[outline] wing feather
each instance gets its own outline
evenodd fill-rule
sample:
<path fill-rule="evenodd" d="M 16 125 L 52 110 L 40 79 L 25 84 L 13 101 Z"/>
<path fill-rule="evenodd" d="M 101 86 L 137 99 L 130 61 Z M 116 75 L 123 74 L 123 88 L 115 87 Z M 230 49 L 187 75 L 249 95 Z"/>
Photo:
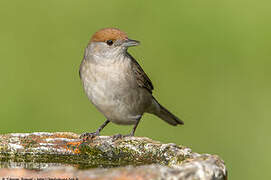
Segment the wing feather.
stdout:
<path fill-rule="evenodd" d="M 127 53 L 130 58 L 132 61 L 132 69 L 136 78 L 137 83 L 139 87 L 144 88 L 146 88 L 152 95 L 152 90 L 154 89 L 153 85 L 151 81 L 140 65 L 138 63 L 129 53 Z"/>

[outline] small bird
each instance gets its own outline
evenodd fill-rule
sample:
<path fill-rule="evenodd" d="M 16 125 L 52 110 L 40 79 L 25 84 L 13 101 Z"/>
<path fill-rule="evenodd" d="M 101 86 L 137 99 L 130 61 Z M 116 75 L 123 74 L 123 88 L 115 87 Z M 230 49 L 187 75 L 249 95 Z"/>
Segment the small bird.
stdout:
<path fill-rule="evenodd" d="M 138 63 L 126 50 L 130 47 L 139 45 L 140 42 L 136 40 L 132 40 L 127 37 L 126 33 L 116 28 L 105 28 L 95 32 L 85 50 L 84 57 L 81 63 L 79 73 L 83 86 L 85 92 L 88 98 L 99 111 L 108 119 L 98 128 L 96 132 L 90 133 L 82 133 L 81 138 L 98 136 L 103 128 L 110 122 L 122 125 L 134 125 L 132 132 L 126 136 L 133 136 L 143 114 L 146 113 L 152 113 L 171 125 L 175 126 L 179 124 L 184 124 L 183 121 L 178 118 L 161 105 L 152 95 L 153 85 L 151 81 Z M 124 137 L 122 135 L 118 134 L 117 136 Z"/>

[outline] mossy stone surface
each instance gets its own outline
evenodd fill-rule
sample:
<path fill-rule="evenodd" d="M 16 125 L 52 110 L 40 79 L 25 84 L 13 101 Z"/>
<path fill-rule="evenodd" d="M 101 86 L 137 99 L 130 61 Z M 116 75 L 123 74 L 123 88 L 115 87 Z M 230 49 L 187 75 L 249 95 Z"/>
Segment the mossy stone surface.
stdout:
<path fill-rule="evenodd" d="M 36 133 L 17 133 L 0 135 L 0 168 L 19 168 L 42 170 L 44 169 L 58 167 L 66 168 L 71 167 L 77 169 L 72 172 L 78 172 L 83 170 L 92 168 L 95 172 L 100 168 L 113 168 L 110 172 L 115 170 L 118 171 L 121 167 L 131 172 L 131 167 L 135 168 L 135 171 L 144 170 L 140 167 L 148 167 L 161 170 L 153 173 L 158 177 L 162 176 L 164 171 L 168 173 L 176 171 L 178 175 L 186 176 L 195 175 L 192 177 L 199 177 L 206 172 L 206 177 L 211 177 L 214 179 L 225 179 L 226 175 L 226 168 L 223 161 L 217 155 L 201 154 L 195 153 L 188 147 L 177 145 L 172 143 L 166 144 L 143 137 L 128 137 L 117 139 L 107 136 L 99 136 L 86 140 L 79 139 L 79 135 L 73 133 L 65 132 L 61 133 L 57 132 L 55 133 L 40 132 Z"/>

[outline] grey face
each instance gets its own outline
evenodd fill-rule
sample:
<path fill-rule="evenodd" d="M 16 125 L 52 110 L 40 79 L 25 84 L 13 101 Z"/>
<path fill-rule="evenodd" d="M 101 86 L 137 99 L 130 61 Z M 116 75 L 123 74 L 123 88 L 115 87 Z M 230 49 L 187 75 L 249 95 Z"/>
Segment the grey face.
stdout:
<path fill-rule="evenodd" d="M 118 40 L 112 41 L 114 40 L 108 40 L 105 42 L 93 42 L 89 45 L 87 49 L 90 52 L 88 53 L 94 54 L 101 57 L 108 58 L 116 57 L 123 53 L 124 53 L 127 51 L 128 47 L 135 46 L 139 45 L 139 41 L 127 39 L 128 40 Z"/>

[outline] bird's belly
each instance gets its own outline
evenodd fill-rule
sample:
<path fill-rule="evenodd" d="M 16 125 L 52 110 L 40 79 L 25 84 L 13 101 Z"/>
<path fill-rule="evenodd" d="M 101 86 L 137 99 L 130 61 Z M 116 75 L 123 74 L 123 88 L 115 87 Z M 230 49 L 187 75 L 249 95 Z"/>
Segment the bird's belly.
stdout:
<path fill-rule="evenodd" d="M 89 78 L 84 84 L 84 88 L 89 99 L 97 108 L 100 112 L 104 114 L 106 118 L 115 123 L 120 124 L 134 124 L 139 117 L 141 117 L 144 112 L 144 106 L 142 106 L 142 96 L 139 88 L 135 88 L 131 82 L 127 82 L 124 78 L 120 77 L 109 79 L 111 78 L 101 78 L 101 76 L 98 80 L 96 76 L 96 79 L 92 81 Z"/>

